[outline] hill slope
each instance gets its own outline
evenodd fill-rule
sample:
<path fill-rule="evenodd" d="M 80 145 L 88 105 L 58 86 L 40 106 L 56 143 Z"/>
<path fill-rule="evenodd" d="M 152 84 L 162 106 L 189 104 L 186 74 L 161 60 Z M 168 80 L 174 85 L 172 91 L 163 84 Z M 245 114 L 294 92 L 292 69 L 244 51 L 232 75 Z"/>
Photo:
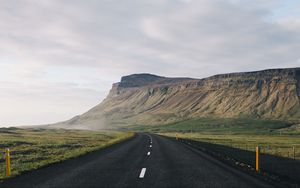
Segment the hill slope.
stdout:
<path fill-rule="evenodd" d="M 292 68 L 290 69 L 276 69 L 253 72 L 224 74 L 201 79 L 181 78 L 169 78 L 157 76 L 149 74 L 136 74 L 122 77 L 121 82 L 114 84 L 108 96 L 102 103 L 96 106 L 89 111 L 68 121 L 54 125 L 52 127 L 84 128 L 97 129 L 106 128 L 114 125 L 119 126 L 133 124 L 164 124 L 189 118 L 202 117 L 215 117 L 230 118 L 241 117 L 281 119 L 290 119 L 288 120 L 300 119 L 300 68 Z"/>

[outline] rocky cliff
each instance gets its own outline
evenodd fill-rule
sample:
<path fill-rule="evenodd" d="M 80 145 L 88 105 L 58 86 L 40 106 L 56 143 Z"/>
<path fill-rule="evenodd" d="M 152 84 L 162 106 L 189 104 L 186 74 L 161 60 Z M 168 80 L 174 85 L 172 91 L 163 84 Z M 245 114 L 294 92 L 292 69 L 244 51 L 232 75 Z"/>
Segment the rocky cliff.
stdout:
<path fill-rule="evenodd" d="M 164 124 L 189 118 L 202 117 L 208 116 L 225 118 L 232 117 L 248 117 L 270 119 L 300 119 L 300 68 L 292 68 L 290 69 L 276 69 L 253 72 L 224 74 L 201 79 L 181 78 L 169 78 L 157 76 L 149 74 L 136 74 L 122 77 L 121 82 L 113 84 L 111 91 L 104 101 L 87 112 L 68 121 L 54 126 L 60 127 L 102 129 L 112 126 L 118 126 L 134 124 Z"/>

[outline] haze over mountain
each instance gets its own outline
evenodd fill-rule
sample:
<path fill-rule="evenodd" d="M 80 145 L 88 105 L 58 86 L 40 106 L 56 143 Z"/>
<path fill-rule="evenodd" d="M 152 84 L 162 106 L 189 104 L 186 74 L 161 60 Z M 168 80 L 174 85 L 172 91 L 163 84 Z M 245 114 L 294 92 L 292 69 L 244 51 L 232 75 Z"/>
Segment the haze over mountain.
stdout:
<path fill-rule="evenodd" d="M 113 84 L 109 94 L 104 101 L 87 112 L 68 121 L 59 123 L 49 127 L 53 127 L 95 129 L 112 128 L 118 126 L 141 124 L 146 125 L 165 124 L 191 118 L 203 117 L 234 118 L 245 117 L 269 119 L 277 119 L 294 120 L 300 118 L 300 68 L 291 68 L 289 69 L 273 69 L 254 72 L 223 74 L 202 79 L 182 78 L 170 78 L 147 74 L 135 74 L 122 77 L 121 82 Z"/>

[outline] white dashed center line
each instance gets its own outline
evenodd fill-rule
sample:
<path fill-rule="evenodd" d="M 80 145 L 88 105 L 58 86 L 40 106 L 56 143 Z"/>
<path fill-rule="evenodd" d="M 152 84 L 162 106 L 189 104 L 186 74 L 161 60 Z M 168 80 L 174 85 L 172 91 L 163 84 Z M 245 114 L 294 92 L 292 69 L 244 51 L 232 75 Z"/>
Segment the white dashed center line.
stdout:
<path fill-rule="evenodd" d="M 150 153 L 150 152 L 148 152 L 147 154 L 149 157 Z"/>
<path fill-rule="evenodd" d="M 146 135 L 150 138 L 150 144 L 152 144 L 152 137 L 150 135 Z"/>
<path fill-rule="evenodd" d="M 152 146 L 153 145 L 150 145 L 150 149 Z"/>
<path fill-rule="evenodd" d="M 139 178 L 144 178 L 146 170 L 146 168 L 142 168 L 141 172 L 139 176 Z"/>

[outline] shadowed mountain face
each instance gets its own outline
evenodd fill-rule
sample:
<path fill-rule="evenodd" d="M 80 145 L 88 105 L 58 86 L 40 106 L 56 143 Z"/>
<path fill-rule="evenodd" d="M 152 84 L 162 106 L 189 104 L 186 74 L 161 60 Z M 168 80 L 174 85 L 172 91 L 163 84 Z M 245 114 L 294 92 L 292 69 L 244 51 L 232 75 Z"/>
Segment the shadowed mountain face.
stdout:
<path fill-rule="evenodd" d="M 217 117 L 221 118 L 250 117 L 257 118 L 290 119 L 300 119 L 300 68 L 294 68 L 292 69 L 277 69 L 243 73 L 237 73 L 218 75 L 203 79 L 179 78 L 169 78 L 157 76 L 149 74 L 136 74 L 122 77 L 121 82 L 113 84 L 111 91 L 104 101 L 87 112 L 68 121 L 54 125 L 52 127 L 82 128 L 99 129 L 113 126 L 117 126 L 137 124 L 164 124 L 189 118 L 202 117 Z"/>

